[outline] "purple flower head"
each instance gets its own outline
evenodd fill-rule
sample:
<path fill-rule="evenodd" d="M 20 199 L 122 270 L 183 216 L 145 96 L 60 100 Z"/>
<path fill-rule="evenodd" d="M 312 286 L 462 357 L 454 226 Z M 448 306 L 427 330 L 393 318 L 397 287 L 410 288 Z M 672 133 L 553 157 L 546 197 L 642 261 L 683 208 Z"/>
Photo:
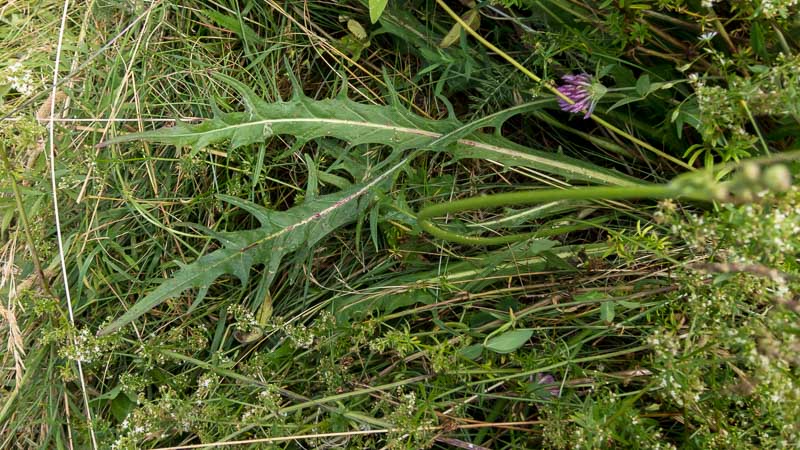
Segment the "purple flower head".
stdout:
<path fill-rule="evenodd" d="M 558 103 L 560 107 L 563 111 L 574 113 L 586 112 L 584 119 L 589 118 L 593 112 L 598 100 L 605 94 L 606 88 L 599 83 L 594 82 L 591 76 L 585 73 L 574 75 L 563 75 L 562 80 L 566 83 L 556 89 L 575 103 L 571 104 L 563 99 L 559 98 Z"/>
<path fill-rule="evenodd" d="M 548 373 L 537 373 L 535 379 L 536 383 L 543 385 L 552 385 L 546 389 L 552 397 L 560 397 L 560 388 L 557 386 L 551 386 L 556 383 L 555 379 L 553 375 Z"/>

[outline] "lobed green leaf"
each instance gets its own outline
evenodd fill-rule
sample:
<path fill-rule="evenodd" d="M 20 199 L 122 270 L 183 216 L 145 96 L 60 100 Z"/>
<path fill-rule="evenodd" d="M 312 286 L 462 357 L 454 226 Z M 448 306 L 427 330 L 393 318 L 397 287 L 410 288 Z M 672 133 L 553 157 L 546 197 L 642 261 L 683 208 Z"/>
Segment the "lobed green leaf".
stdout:
<path fill-rule="evenodd" d="M 195 153 L 209 145 L 229 141 L 232 148 L 261 142 L 273 135 L 293 135 L 302 142 L 324 137 L 334 137 L 348 142 L 352 145 L 376 143 L 390 146 L 396 150 L 423 149 L 448 152 L 454 159 L 474 158 L 490 160 L 508 167 L 527 167 L 543 172 L 558 175 L 566 179 L 612 185 L 633 185 L 638 181 L 620 173 L 563 155 L 519 145 L 501 136 L 475 131 L 479 124 L 486 126 L 498 126 L 510 116 L 540 108 L 552 100 L 533 102 L 506 110 L 472 124 L 463 124 L 454 118 L 436 120 L 420 117 L 395 104 L 387 106 L 363 104 L 344 98 L 313 100 L 305 96 L 297 88 L 291 101 L 268 103 L 260 99 L 247 87 L 237 81 L 222 75 L 216 75 L 239 92 L 246 107 L 244 112 L 224 113 L 214 108 L 214 117 L 198 124 L 178 123 L 174 126 L 146 132 L 123 135 L 101 143 L 100 147 L 123 142 L 143 140 L 191 147 Z"/>

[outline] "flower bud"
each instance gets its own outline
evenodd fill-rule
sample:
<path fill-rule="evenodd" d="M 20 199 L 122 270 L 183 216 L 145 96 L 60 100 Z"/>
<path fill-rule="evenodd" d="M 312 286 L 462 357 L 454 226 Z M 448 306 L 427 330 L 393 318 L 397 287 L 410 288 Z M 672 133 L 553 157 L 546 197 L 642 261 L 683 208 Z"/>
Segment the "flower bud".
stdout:
<path fill-rule="evenodd" d="M 792 187 L 792 176 L 789 170 L 785 165 L 778 164 L 770 167 L 764 171 L 763 180 L 764 185 L 769 189 L 776 192 L 786 192 Z"/>
<path fill-rule="evenodd" d="M 711 194 L 713 199 L 720 202 L 725 202 L 730 201 L 730 191 L 727 185 L 721 184 L 717 184 L 711 187 Z"/>
<path fill-rule="evenodd" d="M 756 164 L 751 162 L 746 162 L 742 167 L 740 172 L 742 177 L 746 182 L 751 183 L 756 183 L 760 181 L 760 177 L 761 173 L 760 167 Z"/>
<path fill-rule="evenodd" d="M 748 189 L 744 189 L 736 194 L 736 201 L 739 203 L 750 203 L 754 201 L 756 197 L 752 190 Z"/>

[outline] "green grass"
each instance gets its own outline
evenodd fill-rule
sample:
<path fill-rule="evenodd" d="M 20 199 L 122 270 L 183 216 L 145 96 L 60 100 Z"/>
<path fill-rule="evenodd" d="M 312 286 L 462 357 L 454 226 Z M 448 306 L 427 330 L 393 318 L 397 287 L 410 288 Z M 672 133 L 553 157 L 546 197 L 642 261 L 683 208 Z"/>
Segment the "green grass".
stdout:
<path fill-rule="evenodd" d="M 199 444 L 256 448 L 789 448 L 799 440 L 800 362 L 797 358 L 800 273 L 800 192 L 793 184 L 800 131 L 800 26 L 797 6 L 787 1 L 724 3 L 665 1 L 648 4 L 546 0 L 487 2 L 390 1 L 377 24 L 370 24 L 369 2 L 84 1 L 69 4 L 62 48 L 56 46 L 62 3 L 40 0 L 0 5 L 0 140 L 4 159 L 0 186 L 0 334 L 4 339 L 0 393 L 0 448 L 193 448 Z M 554 92 L 565 74 L 587 73 L 606 88 L 590 119 L 560 110 Z M 447 203 L 480 207 L 434 218 L 451 235 L 497 237 L 544 230 L 549 236 L 486 246 L 438 239 L 416 218 L 424 208 Z M 46 119 L 56 52 L 61 59 L 53 144 L 67 285 L 61 276 L 50 181 Z M 667 183 L 678 177 L 680 190 L 698 201 L 612 198 L 592 186 Z M 462 15 L 477 6 L 481 25 L 472 34 L 439 46 L 456 22 L 441 3 Z M 547 188 L 574 188 L 597 194 L 562 196 L 542 205 L 518 200 Z M 497 194 L 513 192 L 516 203 L 500 203 Z M 64 294 L 69 285 L 74 325 Z"/>

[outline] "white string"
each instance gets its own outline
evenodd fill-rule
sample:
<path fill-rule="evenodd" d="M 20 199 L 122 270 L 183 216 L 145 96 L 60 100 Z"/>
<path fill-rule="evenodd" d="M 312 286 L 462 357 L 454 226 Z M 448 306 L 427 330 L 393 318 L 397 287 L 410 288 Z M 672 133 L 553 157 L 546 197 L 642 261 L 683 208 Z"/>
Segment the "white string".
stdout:
<path fill-rule="evenodd" d="M 140 122 L 165 123 L 169 123 L 177 121 L 186 122 L 198 122 L 206 119 L 207 118 L 195 117 L 181 117 L 177 118 L 95 118 L 52 118 L 52 122 L 59 123 L 91 123 L 95 122 L 99 123 L 120 122 Z M 10 117 L 2 120 L 5 121 L 14 122 L 28 120 L 28 117 Z M 49 118 L 47 122 L 51 122 Z"/>
<path fill-rule="evenodd" d="M 62 13 L 54 66 L 51 100 L 48 128 L 49 145 L 50 173 L 57 241 L 61 268 L 69 317 L 73 329 L 75 329 L 75 322 L 66 267 L 58 205 L 55 169 L 55 157 L 54 130 L 57 87 L 61 54 L 69 4 L 69 0 L 65 0 Z M 83 371 L 81 361 L 76 360 L 79 377 L 93 449 L 97 450 L 97 444 Z M 73 333 L 73 342 L 77 348 L 78 343 L 75 335 Z"/>

